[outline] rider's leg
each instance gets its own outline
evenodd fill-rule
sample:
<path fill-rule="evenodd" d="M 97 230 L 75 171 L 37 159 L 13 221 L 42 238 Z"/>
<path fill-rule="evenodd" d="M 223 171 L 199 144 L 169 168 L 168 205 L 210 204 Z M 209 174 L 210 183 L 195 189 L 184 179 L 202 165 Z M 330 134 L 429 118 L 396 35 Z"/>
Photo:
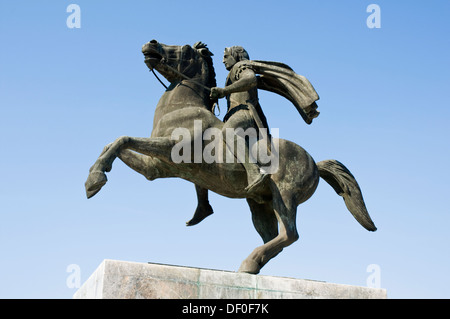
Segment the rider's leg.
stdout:
<path fill-rule="evenodd" d="M 241 162 L 245 169 L 247 174 L 248 185 L 245 189 L 247 193 L 251 193 L 259 191 L 259 187 L 262 186 L 269 176 L 268 174 L 261 171 L 259 163 L 253 159 L 250 155 L 249 145 L 242 136 L 236 135 L 235 139 L 237 146 L 236 148 L 237 156 L 236 158 Z"/>
<path fill-rule="evenodd" d="M 225 123 L 222 130 L 227 148 L 244 167 L 247 174 L 248 185 L 245 190 L 249 193 L 257 192 L 262 184 L 269 176 L 268 174 L 261 172 L 259 163 L 257 161 L 257 156 L 252 155 L 256 153 L 251 153 L 251 149 L 253 145 L 257 140 L 257 126 L 248 110 L 240 110 L 232 115 Z"/>

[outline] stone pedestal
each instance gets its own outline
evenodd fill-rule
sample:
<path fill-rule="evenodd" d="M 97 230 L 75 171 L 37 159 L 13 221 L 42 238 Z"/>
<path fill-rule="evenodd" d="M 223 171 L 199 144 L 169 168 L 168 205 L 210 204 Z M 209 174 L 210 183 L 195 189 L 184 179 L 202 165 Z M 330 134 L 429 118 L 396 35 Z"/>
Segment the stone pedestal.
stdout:
<path fill-rule="evenodd" d="M 74 295 L 74 299 L 213 299 L 296 299 L 303 298 L 318 299 L 383 299 L 387 298 L 386 290 L 322 282 L 309 280 L 248 274 L 159 264 L 104 260 L 92 275 Z"/>

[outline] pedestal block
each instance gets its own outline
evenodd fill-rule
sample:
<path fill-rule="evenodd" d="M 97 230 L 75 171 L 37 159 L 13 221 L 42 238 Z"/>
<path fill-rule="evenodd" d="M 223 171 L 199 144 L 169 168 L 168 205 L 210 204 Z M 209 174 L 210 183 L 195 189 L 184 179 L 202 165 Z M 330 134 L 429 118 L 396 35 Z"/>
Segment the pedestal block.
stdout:
<path fill-rule="evenodd" d="M 319 299 L 387 299 L 386 289 L 380 289 L 330 283 L 318 281 L 260 275 L 254 275 L 243 273 L 149 263 L 143 263 L 109 260 L 104 260 L 90 277 L 74 295 L 75 299 L 223 299 L 298 299 L 302 298 Z"/>

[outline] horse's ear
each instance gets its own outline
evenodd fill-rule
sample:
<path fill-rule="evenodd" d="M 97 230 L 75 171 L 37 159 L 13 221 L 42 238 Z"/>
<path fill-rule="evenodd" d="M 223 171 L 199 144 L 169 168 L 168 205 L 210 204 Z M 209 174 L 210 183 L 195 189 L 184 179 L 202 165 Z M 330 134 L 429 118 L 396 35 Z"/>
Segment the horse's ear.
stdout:
<path fill-rule="evenodd" d="M 210 57 L 214 55 L 213 54 L 211 51 L 210 52 L 208 48 L 202 48 L 204 49 L 200 49 L 199 51 L 201 54 L 202 55 L 206 57 Z"/>
<path fill-rule="evenodd" d="M 209 57 L 213 56 L 213 53 L 208 49 L 206 44 L 201 42 L 196 42 L 193 47 L 198 50 L 198 51 L 202 56 Z"/>

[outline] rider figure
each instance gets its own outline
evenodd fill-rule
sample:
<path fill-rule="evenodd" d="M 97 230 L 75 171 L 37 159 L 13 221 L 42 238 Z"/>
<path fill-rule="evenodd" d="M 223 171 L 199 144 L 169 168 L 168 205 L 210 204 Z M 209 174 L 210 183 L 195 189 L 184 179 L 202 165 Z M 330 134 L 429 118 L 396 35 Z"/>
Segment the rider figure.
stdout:
<path fill-rule="evenodd" d="M 216 87 L 211 89 L 211 98 L 221 98 L 226 97 L 228 109 L 224 119 L 224 125 L 222 130 L 224 134 L 228 128 L 233 129 L 241 128 L 245 131 L 249 128 L 254 128 L 256 133 L 261 129 L 267 129 L 267 123 L 258 102 L 257 79 L 255 72 L 247 65 L 239 62 L 249 60 L 249 56 L 246 50 L 238 45 L 225 49 L 223 62 L 227 70 L 230 71 L 226 81 L 225 88 Z M 246 189 L 248 194 L 253 194 L 268 176 L 268 174 L 261 172 L 259 164 L 249 161 L 249 152 L 247 143 L 237 143 L 238 146 L 245 145 L 245 149 L 237 150 L 236 154 L 246 170 L 248 182 Z M 259 127 L 257 123 L 261 123 L 263 127 Z M 244 137 L 237 135 L 237 139 Z M 227 143 L 228 148 L 232 146 Z"/>

